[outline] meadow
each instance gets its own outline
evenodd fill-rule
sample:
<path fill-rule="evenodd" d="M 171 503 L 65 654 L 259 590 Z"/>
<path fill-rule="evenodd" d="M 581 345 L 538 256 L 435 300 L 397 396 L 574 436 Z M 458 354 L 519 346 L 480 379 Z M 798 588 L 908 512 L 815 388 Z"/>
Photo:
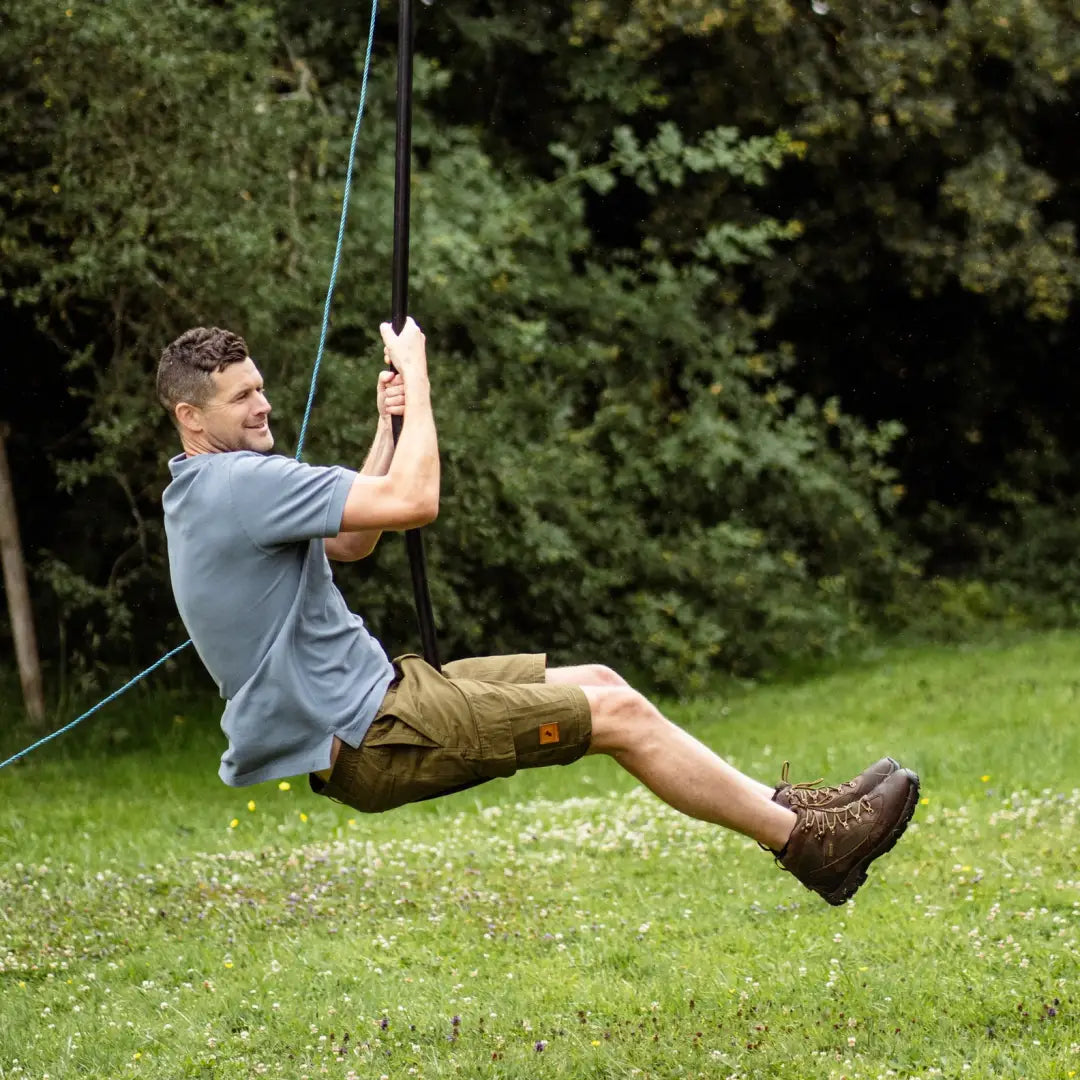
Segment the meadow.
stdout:
<path fill-rule="evenodd" d="M 709 699 L 664 704 L 669 715 L 743 769 L 771 783 L 790 759 L 793 779 L 839 782 L 885 752 L 921 773 L 923 794 L 910 831 L 845 908 L 828 908 L 747 839 L 674 814 L 604 758 L 526 774 L 382 816 L 365 817 L 311 794 L 304 779 L 232 790 L 217 781 L 216 701 L 158 690 L 136 691 L 71 734 L 0 773 L 0 1080 L 126 1077 L 215 1080 L 242 1078 L 652 1078 L 1072 1078 L 1080 1073 L 1080 831 L 1080 634 L 1058 633 L 966 645 L 882 649 L 812 673 L 762 684 L 726 683 Z M 4 749 L 19 749 L 17 731 L 6 731 Z"/>

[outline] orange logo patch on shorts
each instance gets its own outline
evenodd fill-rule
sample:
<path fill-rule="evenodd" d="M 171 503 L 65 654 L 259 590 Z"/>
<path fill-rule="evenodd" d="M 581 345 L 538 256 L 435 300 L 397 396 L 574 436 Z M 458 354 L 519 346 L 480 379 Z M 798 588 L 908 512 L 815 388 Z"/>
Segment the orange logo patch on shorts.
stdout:
<path fill-rule="evenodd" d="M 560 742 L 559 727 L 558 723 L 551 723 L 540 726 L 539 731 L 539 741 L 541 745 L 556 743 Z"/>

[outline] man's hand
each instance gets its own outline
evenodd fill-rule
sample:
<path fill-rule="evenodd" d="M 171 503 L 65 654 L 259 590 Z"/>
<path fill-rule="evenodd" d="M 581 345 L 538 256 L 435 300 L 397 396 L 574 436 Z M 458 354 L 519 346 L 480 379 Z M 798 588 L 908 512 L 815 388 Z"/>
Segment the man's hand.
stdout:
<path fill-rule="evenodd" d="M 422 332 L 413 319 L 408 317 L 400 334 L 394 334 L 391 323 L 384 323 L 379 326 L 384 343 L 384 360 L 389 364 L 407 380 L 414 378 L 427 378 L 426 340 Z"/>
<path fill-rule="evenodd" d="M 381 373 L 377 386 L 378 429 L 368 457 L 353 483 L 344 510 L 339 534 L 325 541 L 327 557 L 343 562 L 365 557 L 373 549 L 383 529 L 413 529 L 436 519 L 439 502 L 440 470 L 437 437 L 431 410 L 424 335 L 410 317 L 398 336 L 388 322 L 380 325 L 386 363 L 396 370 Z M 395 449 L 390 420 L 405 413 L 407 396 L 409 416 L 402 428 L 400 445 Z"/>
<path fill-rule="evenodd" d="M 377 409 L 380 423 L 389 424 L 391 416 L 404 416 L 405 410 L 405 388 L 404 381 L 401 375 L 392 371 L 381 372 L 378 380 L 377 397 Z"/>

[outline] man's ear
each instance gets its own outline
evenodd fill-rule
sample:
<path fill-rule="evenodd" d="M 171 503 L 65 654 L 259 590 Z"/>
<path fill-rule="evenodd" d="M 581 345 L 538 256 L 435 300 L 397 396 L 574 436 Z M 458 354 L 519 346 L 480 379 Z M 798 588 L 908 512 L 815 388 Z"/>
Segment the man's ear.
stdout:
<path fill-rule="evenodd" d="M 198 433 L 203 430 L 202 414 L 199 407 L 186 402 L 180 402 L 175 407 L 174 412 L 178 426 L 182 432 Z"/>

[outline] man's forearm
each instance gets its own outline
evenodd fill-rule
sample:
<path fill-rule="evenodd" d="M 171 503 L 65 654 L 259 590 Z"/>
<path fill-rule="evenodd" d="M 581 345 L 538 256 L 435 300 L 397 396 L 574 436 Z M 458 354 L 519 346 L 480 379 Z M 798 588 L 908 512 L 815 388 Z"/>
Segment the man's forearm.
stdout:
<path fill-rule="evenodd" d="M 394 444 L 391 423 L 389 418 L 380 418 L 376 434 L 362 467 L 359 472 L 363 475 L 375 476 L 384 475 L 388 472 L 394 454 Z"/>
<path fill-rule="evenodd" d="M 355 532 L 342 532 L 328 543 L 327 555 L 337 561 L 352 561 L 364 558 L 373 551 L 381 535 L 381 529 Z M 394 443 L 390 419 L 380 417 L 375 436 L 360 471 L 361 475 L 375 476 L 386 475 L 394 456 Z"/>
<path fill-rule="evenodd" d="M 408 397 L 408 406 L 389 466 L 384 475 L 357 475 L 350 489 L 343 512 L 339 538 L 345 533 L 370 534 L 373 529 L 405 530 L 419 527 L 434 520 L 439 513 L 440 477 L 438 442 L 432 410 L 426 371 L 421 366 L 404 374 Z M 330 558 L 337 557 L 329 547 Z"/>
<path fill-rule="evenodd" d="M 410 496 L 432 507 L 432 518 L 438 511 L 440 480 L 440 466 L 437 436 L 431 406 L 429 383 L 425 374 L 406 381 L 409 405 L 388 475 L 394 478 Z"/>
<path fill-rule="evenodd" d="M 375 437 L 360 471 L 362 475 L 377 476 L 387 474 L 393 459 L 395 448 L 390 418 L 380 417 Z M 362 558 L 369 554 L 375 547 L 381 535 L 381 530 L 367 530 L 346 535 L 354 558 Z"/>

